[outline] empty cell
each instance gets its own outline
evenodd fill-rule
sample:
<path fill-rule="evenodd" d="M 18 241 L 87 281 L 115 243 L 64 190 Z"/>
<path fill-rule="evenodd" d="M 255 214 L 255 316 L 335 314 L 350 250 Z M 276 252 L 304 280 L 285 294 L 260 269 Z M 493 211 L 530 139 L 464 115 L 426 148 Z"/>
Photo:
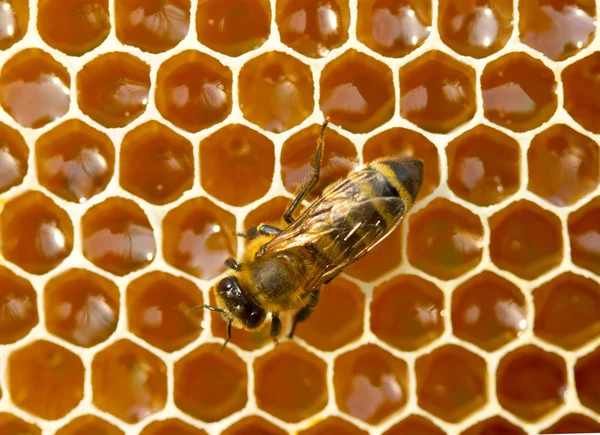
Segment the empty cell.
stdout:
<path fill-rule="evenodd" d="M 396 101 L 392 72 L 387 65 L 353 49 L 351 49 L 327 64 L 321 72 L 319 105 L 322 112 L 334 123 L 353 133 L 366 133 L 390 120 L 393 114 Z"/>
<path fill-rule="evenodd" d="M 74 119 L 64 122 L 39 137 L 35 145 L 35 156 L 37 175 L 40 184 L 51 192 L 65 200 L 78 203 L 83 203 L 105 190 L 113 175 L 115 163 L 115 150 L 112 142 L 108 135 L 91 127 L 80 120 Z"/>
<path fill-rule="evenodd" d="M 2 138 L 0 145 L 0 193 L 4 193 L 10 189 L 21 184 L 28 170 L 28 165 L 29 149 L 23 137 L 20 132 L 4 124 L 0 123 L 0 138 Z"/>
<path fill-rule="evenodd" d="M 160 67 L 157 73 L 155 100 L 158 111 L 166 119 L 184 130 L 194 133 L 221 122 L 232 112 L 232 74 L 230 69 L 212 57 L 195 50 L 186 50 L 166 60 Z"/>
<path fill-rule="evenodd" d="M 124 127 L 136 119 L 145 112 L 148 101 L 151 83 L 150 78 L 150 65 L 131 54 L 120 52 L 112 52 L 99 55 L 83 66 L 76 77 L 78 91 L 77 96 L 78 105 L 82 112 L 98 123 L 105 127 L 112 128 Z"/>
<path fill-rule="evenodd" d="M 408 434 L 431 435 L 443 435 L 445 432 L 427 418 L 420 415 L 412 414 L 402 420 L 383 433 L 383 435 L 404 435 Z"/>
<path fill-rule="evenodd" d="M 41 429 L 37 425 L 28 423 L 13 415 L 8 413 L 0 413 L 0 430 L 2 433 L 11 434 L 36 435 L 42 435 Z"/>
<path fill-rule="evenodd" d="M 568 231 L 569 235 L 571 256 L 573 263 L 580 267 L 586 268 L 600 277 L 600 246 L 598 242 L 600 239 L 600 198 L 594 198 L 578 210 L 569 215 L 568 222 Z"/>
<path fill-rule="evenodd" d="M 82 218 L 81 223 L 83 254 L 86 258 L 97 266 L 120 277 L 147 266 L 153 261 L 156 254 L 156 243 L 153 230 L 144 211 L 133 201 L 118 197 L 110 197 L 88 209 Z"/>
<path fill-rule="evenodd" d="M 0 105 L 12 118 L 22 126 L 28 128 L 39 128 L 63 116 L 68 112 L 70 104 L 70 75 L 67 69 L 49 54 L 39 48 L 28 48 L 16 54 L 4 63 L 0 72 Z"/>
<path fill-rule="evenodd" d="M 298 435 L 327 435 L 331 434 L 342 435 L 366 435 L 367 432 L 358 428 L 349 422 L 341 418 L 335 416 L 331 416 L 323 420 L 322 420 L 306 429 L 298 432 Z"/>
<path fill-rule="evenodd" d="M 242 419 L 233 424 L 223 431 L 221 435 L 286 435 L 285 431 L 272 423 L 259 416 L 250 416 Z"/>
<path fill-rule="evenodd" d="M 30 273 L 41 275 L 50 271 L 63 262 L 71 253 L 73 246 L 74 229 L 68 214 L 51 199 L 39 191 L 28 191 L 8 201 L 4 206 L 0 215 L 0 241 L 4 258 Z"/>
<path fill-rule="evenodd" d="M 196 419 L 208 422 L 218 421 L 244 408 L 248 399 L 247 387 L 248 376 L 246 363 L 237 356 L 234 351 L 226 348 L 222 353 L 218 352 L 220 345 L 213 343 L 203 345 L 178 361 L 175 365 L 174 371 L 175 375 L 174 396 L 175 405 L 182 411 Z"/>
<path fill-rule="evenodd" d="M 475 90 L 475 72 L 473 68 L 456 60 L 440 51 L 433 50 L 404 65 L 400 69 L 400 110 L 401 116 L 421 128 L 434 133 L 447 133 L 465 123 L 473 117 L 476 111 Z"/>
<path fill-rule="evenodd" d="M 350 12 L 348 0 L 278 0 L 276 4 L 276 22 L 282 42 L 303 55 L 313 58 L 320 58 L 328 56 L 331 51 L 342 46 L 348 39 L 348 30 L 350 18 Z"/>
<path fill-rule="evenodd" d="M 461 435 L 492 435 L 496 434 L 501 435 L 525 435 L 526 433 L 523 429 L 509 422 L 505 419 L 499 416 L 495 416 L 478 422 L 473 425 L 461 433 Z"/>
<path fill-rule="evenodd" d="M 36 291 L 28 280 L 17 275 L 5 267 L 0 266 L 0 344 L 9 344 L 17 341 L 26 336 L 39 321 L 37 305 L 37 298 Z"/>
<path fill-rule="evenodd" d="M 89 414 L 81 416 L 75 418 L 58 430 L 56 431 L 55 435 L 124 435 L 124 432 L 115 426 L 98 417 Z"/>
<path fill-rule="evenodd" d="M 1 9 L 0 14 L 0 50 L 6 50 L 22 39 L 27 31 L 28 24 L 30 16 L 29 6 L 29 2 L 23 1 L 1 0 L 0 5 Z"/>
<path fill-rule="evenodd" d="M 562 433 L 566 434 L 585 433 L 596 433 L 600 432 L 600 422 L 582 414 L 572 413 L 563 417 L 558 421 L 539 433 L 544 434 L 558 434 Z"/>
<path fill-rule="evenodd" d="M 97 408 L 131 424 L 136 423 L 164 409 L 167 397 L 167 370 L 164 362 L 147 350 L 125 339 L 113 343 L 95 355 L 91 365 L 92 372 L 91 381 L 93 396 L 93 403 Z"/>
<path fill-rule="evenodd" d="M 564 103 L 564 107 L 574 120 L 587 130 L 594 133 L 600 133 L 600 125 L 596 122 L 600 114 L 600 108 L 598 104 L 598 99 L 600 95 L 600 52 L 595 52 L 587 56 L 568 66 L 563 70 L 561 78 L 563 83 Z"/>
<path fill-rule="evenodd" d="M 186 191 L 192 188 L 194 175 L 194 162 L 192 145 L 189 140 L 181 136 L 162 124 L 155 121 L 151 121 L 135 128 L 125 135 L 120 150 L 120 174 L 119 181 L 122 187 L 134 194 L 155 205 L 162 205 L 176 200 Z"/>
<path fill-rule="evenodd" d="M 588 408 L 596 413 L 600 413 L 600 378 L 598 375 L 598 369 L 600 366 L 600 347 L 598 347 L 588 354 L 580 358 L 575 365 L 575 384 L 578 397 L 582 405 Z"/>
<path fill-rule="evenodd" d="M 44 296 L 45 326 L 49 332 L 73 344 L 84 347 L 91 347 L 104 341 L 112 335 L 116 328 L 119 317 L 120 296 L 118 287 L 108 279 L 84 269 L 70 269 L 48 281 L 45 287 Z"/>
<path fill-rule="evenodd" d="M 171 418 L 164 420 L 159 420 L 149 423 L 140 433 L 140 435 L 206 435 L 206 432 L 180 420 L 175 418 Z"/>

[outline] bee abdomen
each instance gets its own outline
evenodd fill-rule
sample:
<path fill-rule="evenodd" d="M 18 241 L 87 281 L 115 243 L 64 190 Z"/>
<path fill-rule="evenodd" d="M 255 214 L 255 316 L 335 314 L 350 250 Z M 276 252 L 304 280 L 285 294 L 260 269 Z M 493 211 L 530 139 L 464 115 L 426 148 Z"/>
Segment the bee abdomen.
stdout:
<path fill-rule="evenodd" d="M 423 164 L 420 160 L 409 158 L 380 158 L 370 163 L 369 166 L 381 173 L 394 191 L 399 196 L 405 201 L 407 208 L 410 208 L 414 202 L 419 192 L 423 176 Z"/>

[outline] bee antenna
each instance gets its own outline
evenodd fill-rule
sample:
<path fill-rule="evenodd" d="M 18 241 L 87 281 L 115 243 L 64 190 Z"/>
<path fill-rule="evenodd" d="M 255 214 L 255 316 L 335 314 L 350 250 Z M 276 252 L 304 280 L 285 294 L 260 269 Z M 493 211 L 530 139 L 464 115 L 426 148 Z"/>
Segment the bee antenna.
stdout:
<path fill-rule="evenodd" d="M 221 313 L 228 314 L 227 310 L 221 308 L 215 307 L 205 304 L 203 304 L 190 309 L 189 314 L 203 309 L 207 309 L 211 311 Z M 227 334 L 226 338 L 224 342 L 219 349 L 219 354 L 224 350 L 231 339 L 232 334 L 231 334 L 233 318 L 229 315 L 229 320 L 227 324 Z"/>
<path fill-rule="evenodd" d="M 221 346 L 219 350 L 219 354 L 220 353 L 224 350 L 231 339 L 232 319 L 230 319 L 227 326 L 227 336 L 224 342 Z"/>
<path fill-rule="evenodd" d="M 211 311 L 222 313 L 226 313 L 228 312 L 224 309 L 220 308 L 211 306 L 206 304 L 202 304 L 204 305 L 197 306 L 189 310 L 190 314 L 194 312 L 199 311 L 203 309 L 207 309 Z"/>

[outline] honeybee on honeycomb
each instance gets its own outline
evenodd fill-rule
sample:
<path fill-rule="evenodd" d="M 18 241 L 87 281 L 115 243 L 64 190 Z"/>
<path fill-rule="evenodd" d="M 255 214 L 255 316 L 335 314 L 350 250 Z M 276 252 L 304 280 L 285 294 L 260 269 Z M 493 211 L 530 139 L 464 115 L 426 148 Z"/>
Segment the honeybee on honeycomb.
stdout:
<path fill-rule="evenodd" d="M 221 350 L 230 342 L 232 327 L 250 330 L 259 330 L 270 313 L 271 319 L 270 335 L 276 344 L 282 327 L 280 314 L 293 313 L 293 323 L 288 337 L 293 338 L 297 324 L 307 319 L 318 304 L 321 287 L 331 281 L 353 263 L 368 253 L 396 228 L 413 205 L 421 187 L 424 169 L 422 161 L 413 158 L 385 157 L 377 159 L 352 171 L 344 178 L 330 185 L 295 219 L 294 214 L 306 196 L 318 183 L 325 142 L 324 135 L 328 123 L 325 119 L 317 143 L 313 173 L 298 187 L 298 193 L 279 221 L 257 225 L 238 235 L 250 240 L 240 261 L 228 257 L 225 263 L 233 272 L 216 285 L 216 306 L 202 305 L 193 310 L 206 309 L 221 313 L 227 324 L 227 336 Z"/>

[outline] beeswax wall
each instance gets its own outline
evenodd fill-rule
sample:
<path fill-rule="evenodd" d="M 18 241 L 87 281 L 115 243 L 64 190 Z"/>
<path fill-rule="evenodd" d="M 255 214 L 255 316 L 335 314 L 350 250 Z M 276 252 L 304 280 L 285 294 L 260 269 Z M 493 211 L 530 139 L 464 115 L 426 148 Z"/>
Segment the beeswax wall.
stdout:
<path fill-rule="evenodd" d="M 0 0 L 0 434 L 20 435 L 381 434 L 508 434 L 600 431 L 600 41 L 595 0 Z M 231 345 L 219 355 L 226 327 L 220 317 L 188 309 L 214 300 L 209 291 L 226 270 L 223 261 L 245 247 L 232 233 L 281 215 L 301 180 L 310 172 L 317 134 L 325 115 L 330 117 L 320 189 L 362 163 L 387 154 L 413 155 L 425 162 L 424 184 L 410 217 L 382 245 L 325 288 L 314 316 L 298 328 L 297 339 L 272 347 L 267 330 L 253 334 L 235 330 Z"/>

